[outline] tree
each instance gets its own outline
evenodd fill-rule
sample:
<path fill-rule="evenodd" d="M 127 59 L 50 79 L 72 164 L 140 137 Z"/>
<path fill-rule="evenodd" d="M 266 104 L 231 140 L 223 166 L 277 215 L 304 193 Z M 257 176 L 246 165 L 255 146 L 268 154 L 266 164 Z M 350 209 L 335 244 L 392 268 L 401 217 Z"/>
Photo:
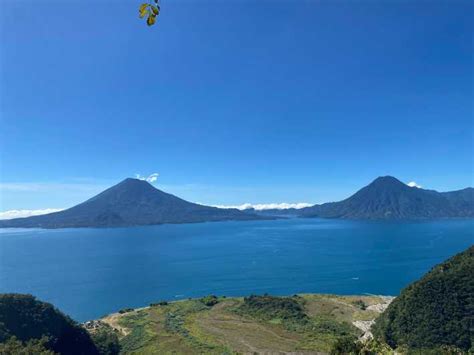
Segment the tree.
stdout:
<path fill-rule="evenodd" d="M 118 337 L 114 330 L 109 327 L 102 327 L 102 328 L 92 333 L 91 336 L 98 350 L 101 355 L 118 355 L 120 352 L 120 346 Z"/>
<path fill-rule="evenodd" d="M 99 354 L 87 331 L 72 319 L 65 315 L 49 303 L 41 302 L 31 295 L 13 294 L 0 294 L 0 342 L 4 342 L 13 337 L 27 344 L 32 340 L 37 340 L 47 337 L 47 341 L 43 345 L 48 349 L 56 353 L 84 355 L 92 355 Z"/>
<path fill-rule="evenodd" d="M 5 355 L 56 355 L 53 351 L 47 349 L 46 345 L 49 339 L 45 337 L 40 339 L 33 339 L 29 341 L 24 343 L 19 340 L 15 337 L 11 337 L 5 342 L 0 344 L 0 354 Z"/>
<path fill-rule="evenodd" d="M 356 342 L 357 339 L 351 336 L 344 336 L 346 337 L 341 337 L 337 339 L 335 343 L 334 343 L 330 353 L 332 355 L 346 355 L 350 354 L 352 355 L 356 355 L 360 353 L 361 348 L 360 344 Z"/>

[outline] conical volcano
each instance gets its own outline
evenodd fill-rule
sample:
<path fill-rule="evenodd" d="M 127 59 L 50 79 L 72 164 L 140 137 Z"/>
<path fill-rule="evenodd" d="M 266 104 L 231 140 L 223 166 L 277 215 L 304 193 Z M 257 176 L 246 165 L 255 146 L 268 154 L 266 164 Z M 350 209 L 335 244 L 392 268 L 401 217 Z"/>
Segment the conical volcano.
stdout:
<path fill-rule="evenodd" d="M 261 219 L 258 216 L 242 212 L 236 209 L 221 209 L 192 203 L 157 189 L 148 182 L 136 179 L 128 178 L 92 198 L 80 204 L 66 210 L 44 215 L 0 221 L 0 227 L 20 227 L 27 228 L 31 227 L 48 228 L 87 227 L 109 227 L 171 223 L 188 223 L 212 221 Z"/>
<path fill-rule="evenodd" d="M 383 176 L 376 179 L 371 183 L 343 201 L 317 205 L 301 210 L 301 215 L 309 217 L 363 219 L 412 219 L 435 218 L 474 217 L 474 206 L 473 189 L 469 188 L 462 190 L 442 193 L 432 190 L 427 190 L 409 186 L 392 176 Z"/>

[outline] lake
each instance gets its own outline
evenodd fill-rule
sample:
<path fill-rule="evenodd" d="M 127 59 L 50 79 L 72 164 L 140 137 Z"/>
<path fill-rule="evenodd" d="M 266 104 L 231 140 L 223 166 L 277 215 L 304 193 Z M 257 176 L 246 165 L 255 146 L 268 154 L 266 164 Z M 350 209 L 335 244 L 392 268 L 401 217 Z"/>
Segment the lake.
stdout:
<path fill-rule="evenodd" d="M 78 321 L 93 319 L 126 307 L 138 307 L 162 300 L 174 300 L 211 294 L 233 296 L 268 293 L 279 295 L 290 295 L 296 293 L 372 294 L 397 295 L 403 287 L 420 277 L 434 265 L 474 244 L 474 220 L 452 220 L 428 222 L 370 222 L 296 218 L 283 220 L 166 225 L 109 229 L 68 229 L 50 230 L 6 229 L 0 230 L 0 292 L 30 293 L 41 299 L 52 303 Z"/>

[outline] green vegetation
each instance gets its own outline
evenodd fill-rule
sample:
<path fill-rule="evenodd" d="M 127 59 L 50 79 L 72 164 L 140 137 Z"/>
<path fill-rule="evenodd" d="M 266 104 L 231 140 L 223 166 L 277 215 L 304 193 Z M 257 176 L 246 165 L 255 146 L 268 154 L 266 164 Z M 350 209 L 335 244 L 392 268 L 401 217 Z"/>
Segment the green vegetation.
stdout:
<path fill-rule="evenodd" d="M 365 310 L 367 306 L 366 306 L 365 302 L 360 299 L 358 299 L 353 302 L 354 305 L 362 310 Z"/>
<path fill-rule="evenodd" d="M 354 341 L 353 337 L 346 336 L 344 337 L 338 338 L 335 343 L 334 343 L 330 353 L 332 355 L 355 355 L 360 354 L 361 348 L 361 344 L 355 341 Z"/>
<path fill-rule="evenodd" d="M 436 266 L 420 280 L 405 288 L 377 321 L 374 330 L 374 334 L 380 341 L 385 342 L 393 348 L 408 348 L 414 354 L 416 350 L 424 354 L 454 351 L 458 348 L 464 351 L 474 351 L 472 330 L 473 324 L 474 296 L 474 245 L 470 248 L 441 264 Z"/>
<path fill-rule="evenodd" d="M 0 343 L 0 354 L 5 355 L 54 355 L 55 353 L 47 348 L 48 338 L 45 337 L 41 339 L 32 339 L 27 342 L 23 342 L 19 341 L 16 337 L 10 337 L 6 342 Z"/>
<path fill-rule="evenodd" d="M 127 313 L 135 310 L 132 308 L 125 308 L 118 311 L 120 312 L 118 313 L 122 314 Z"/>
<path fill-rule="evenodd" d="M 147 309 L 121 315 L 118 322 L 120 327 L 127 329 L 126 334 L 122 333 L 121 339 L 122 353 L 131 353 L 135 352 L 146 353 L 211 353 L 222 354 L 226 352 L 226 348 L 203 340 L 193 334 L 192 324 L 188 323 L 196 315 L 205 313 L 209 308 L 201 300 L 196 299 L 163 304 L 158 307 L 154 306 Z M 107 323 L 107 317 L 103 320 Z"/>
<path fill-rule="evenodd" d="M 91 332 L 91 337 L 98 351 L 102 355 L 116 355 L 120 353 L 121 348 L 118 337 L 117 332 L 113 330 L 113 328 L 105 324 L 96 331 Z"/>
<path fill-rule="evenodd" d="M 70 318 L 48 303 L 42 302 L 30 295 L 12 294 L 0 294 L 0 354 L 5 355 L 11 354 L 32 355 L 38 354 L 42 355 L 61 354 L 81 355 L 85 354 L 89 355 L 117 355 L 120 351 L 119 339 L 116 330 L 104 323 L 97 329 L 92 330 L 91 333 Z"/>
<path fill-rule="evenodd" d="M 164 306 L 168 305 L 168 302 L 167 301 L 161 301 L 156 303 L 152 303 L 151 302 L 150 307 L 162 306 Z"/>
<path fill-rule="evenodd" d="M 287 330 L 294 331 L 302 333 L 310 329 L 315 328 L 316 323 L 311 325 L 310 319 L 305 312 L 303 304 L 304 304 L 304 299 L 298 296 L 288 297 L 276 297 L 265 294 L 264 296 L 253 295 L 244 298 L 243 302 L 239 307 L 235 309 L 235 312 L 240 315 L 275 324 L 279 324 Z"/>
<path fill-rule="evenodd" d="M 357 296 L 304 295 L 289 297 L 275 297 L 267 295 L 242 298 L 227 298 L 210 295 L 199 299 L 194 299 L 158 304 L 151 307 L 127 313 L 111 315 L 101 320 L 118 329 L 122 353 L 160 354 L 173 353 L 195 353 L 218 354 L 290 352 L 321 352 L 328 353 L 345 339 L 353 344 L 362 332 L 351 324 L 355 320 L 375 318 L 379 313 L 353 306 L 356 300 L 361 300 L 367 305 L 383 303 L 384 299 L 374 296 Z"/>
<path fill-rule="evenodd" d="M 219 302 L 217 297 L 214 295 L 210 295 L 201 299 L 201 302 L 205 305 L 209 307 L 211 307 L 215 305 Z"/>
<path fill-rule="evenodd" d="M 146 348 L 147 344 L 153 342 L 153 336 L 145 328 L 146 325 L 140 313 L 135 314 L 128 314 L 122 319 L 120 324 L 130 328 L 131 332 L 125 337 L 121 341 L 121 348 L 124 353 L 130 353 L 142 349 Z"/>
<path fill-rule="evenodd" d="M 87 331 L 78 324 L 48 303 L 42 302 L 30 295 L 12 294 L 0 294 L 0 343 L 8 342 L 3 347 L 7 346 L 11 349 L 13 347 L 18 346 L 18 342 L 22 342 L 24 348 L 41 347 L 56 353 L 69 354 L 99 354 Z M 9 342 L 6 341 L 13 336 L 19 341 L 13 340 Z"/>
<path fill-rule="evenodd" d="M 308 321 L 308 316 L 306 315 L 298 297 L 277 297 L 266 295 L 260 296 L 253 295 L 244 298 L 244 302 L 237 310 L 238 313 L 252 316 L 259 319 L 276 322 L 285 321 L 305 325 Z"/>
<path fill-rule="evenodd" d="M 235 312 L 243 316 L 249 316 L 256 319 L 279 325 L 288 331 L 298 333 L 301 337 L 300 345 L 302 349 L 309 349 L 328 350 L 337 340 L 350 338 L 351 342 L 355 343 L 360 332 L 350 323 L 349 319 L 337 319 L 333 314 L 327 313 L 321 310 L 310 317 L 307 313 L 311 306 L 311 300 L 305 297 L 296 296 L 290 297 L 276 297 L 267 295 L 259 296 L 253 295 L 249 297 L 246 297 L 241 305 L 235 309 Z M 319 299 L 318 303 L 323 304 L 328 301 L 325 299 Z"/>

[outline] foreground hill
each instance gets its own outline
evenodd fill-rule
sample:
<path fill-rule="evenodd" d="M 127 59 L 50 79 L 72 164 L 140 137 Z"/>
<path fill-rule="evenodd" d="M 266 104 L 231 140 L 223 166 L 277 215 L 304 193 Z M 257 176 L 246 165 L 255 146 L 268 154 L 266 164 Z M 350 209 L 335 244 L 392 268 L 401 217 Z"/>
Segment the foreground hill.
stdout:
<path fill-rule="evenodd" d="M 393 347 L 405 346 L 417 349 L 430 349 L 439 347 L 443 345 L 452 345 L 465 351 L 474 350 L 473 338 L 474 314 L 474 246 L 437 266 L 436 266 L 420 280 L 412 284 L 402 291 L 400 296 L 392 303 L 381 317 L 377 320 L 374 332 L 376 336 Z"/>
<path fill-rule="evenodd" d="M 192 299 L 168 303 L 162 302 L 137 310 L 124 310 L 88 324 L 92 334 L 104 324 L 118 330 L 122 353 L 163 354 L 175 353 L 180 354 L 281 354 L 289 353 L 308 354 L 327 354 L 341 341 L 347 341 L 352 345 L 364 332 L 353 324 L 369 322 L 378 316 L 380 310 L 390 299 L 374 296 L 340 296 L 303 294 L 290 297 L 277 297 L 266 295 L 241 298 L 230 298 L 210 296 L 199 299 Z"/>
<path fill-rule="evenodd" d="M 42 353 L 49 354 L 55 353 L 76 355 L 88 354 L 92 355 L 99 354 L 96 346 L 87 331 L 78 324 L 55 308 L 51 304 L 38 301 L 32 295 L 9 294 L 0 294 L 0 354 L 38 354 Z M 20 352 L 23 342 L 29 342 L 26 348 L 31 352 Z M 15 337 L 16 341 L 10 338 Z"/>
<path fill-rule="evenodd" d="M 390 302 L 392 298 L 373 296 L 342 296 L 305 294 L 288 297 L 277 297 L 266 295 L 241 298 L 231 298 L 211 296 L 168 303 L 164 301 L 137 310 L 125 309 L 98 320 L 85 322 L 82 327 L 49 304 L 37 300 L 30 295 L 10 294 L 0 295 L 0 354 L 50 355 L 57 354 L 111 355 L 124 354 L 198 354 L 285 353 L 326 354 L 337 347 L 340 351 L 336 354 L 345 354 L 347 349 L 354 349 L 355 340 L 365 332 L 359 324 L 371 323 Z"/>
<path fill-rule="evenodd" d="M 92 198 L 80 204 L 66 210 L 44 215 L 0 221 L 0 227 L 14 227 L 29 228 L 33 227 L 48 228 L 89 227 L 111 227 L 160 224 L 167 223 L 187 223 L 232 220 L 248 220 L 264 218 L 251 214 L 245 213 L 236 209 L 221 209 L 197 204 L 186 201 L 157 189 L 147 182 L 141 180 L 129 178 L 106 190 Z"/>
<path fill-rule="evenodd" d="M 300 216 L 309 217 L 334 218 L 363 219 L 422 219 L 445 218 L 474 218 L 474 188 L 467 188 L 462 190 L 442 193 L 432 190 L 427 190 L 408 186 L 394 177 L 386 176 L 377 178 L 370 184 L 343 201 L 317 205 L 300 210 Z"/>

